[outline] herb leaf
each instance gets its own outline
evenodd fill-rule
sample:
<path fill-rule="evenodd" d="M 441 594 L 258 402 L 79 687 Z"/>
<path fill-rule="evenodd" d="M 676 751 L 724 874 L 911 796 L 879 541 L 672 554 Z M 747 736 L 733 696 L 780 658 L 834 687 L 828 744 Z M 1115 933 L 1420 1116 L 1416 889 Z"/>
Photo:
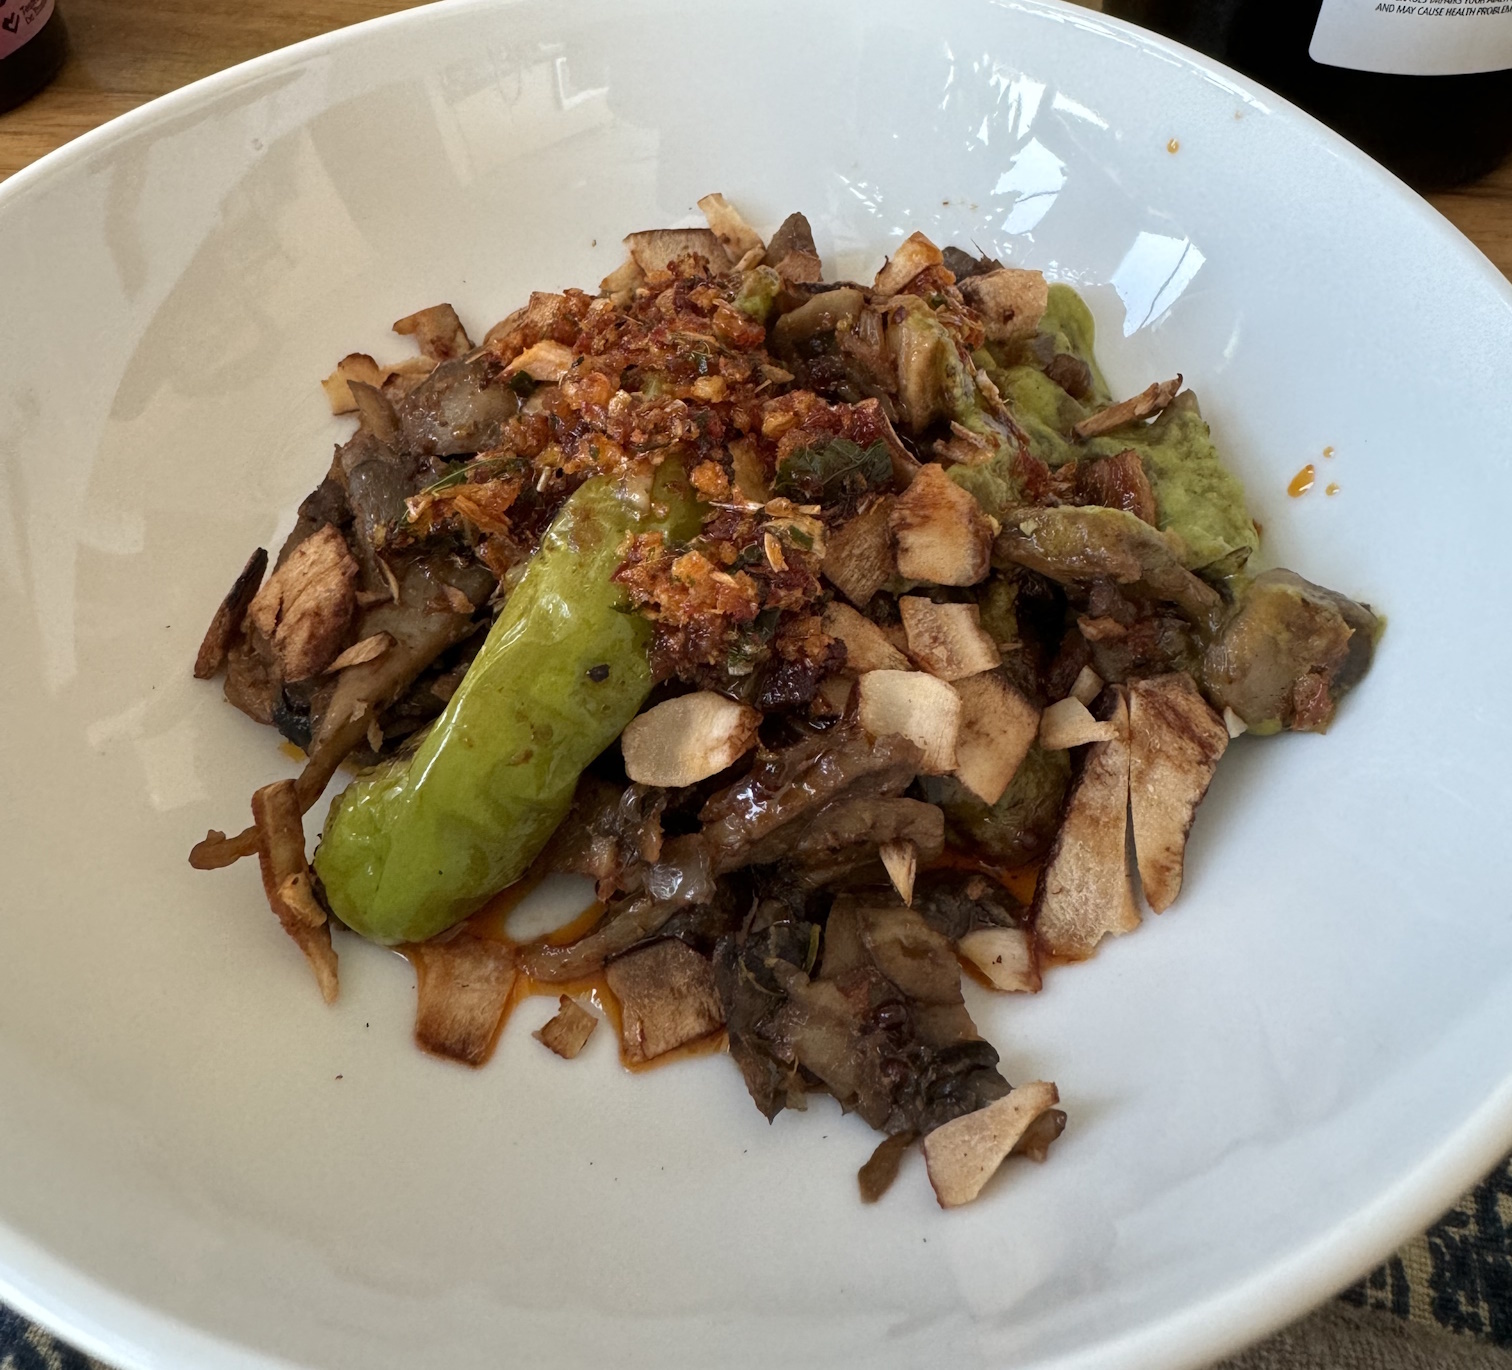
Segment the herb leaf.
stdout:
<path fill-rule="evenodd" d="M 777 471 L 774 486 L 776 494 L 809 502 L 830 503 L 854 497 L 883 484 L 891 477 L 892 467 L 891 457 L 885 444 L 879 441 L 864 449 L 848 439 L 836 438 L 824 443 L 802 448 L 784 461 Z"/>

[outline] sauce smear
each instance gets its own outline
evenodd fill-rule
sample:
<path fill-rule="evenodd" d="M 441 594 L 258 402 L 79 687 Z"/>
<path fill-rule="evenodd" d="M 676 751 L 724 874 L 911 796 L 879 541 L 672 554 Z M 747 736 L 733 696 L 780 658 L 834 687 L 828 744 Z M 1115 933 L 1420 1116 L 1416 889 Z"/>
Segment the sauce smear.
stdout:
<path fill-rule="evenodd" d="M 1287 493 L 1294 498 L 1299 497 L 1311 489 L 1315 483 L 1316 475 L 1316 469 L 1312 463 L 1307 463 L 1294 477 L 1287 487 Z"/>

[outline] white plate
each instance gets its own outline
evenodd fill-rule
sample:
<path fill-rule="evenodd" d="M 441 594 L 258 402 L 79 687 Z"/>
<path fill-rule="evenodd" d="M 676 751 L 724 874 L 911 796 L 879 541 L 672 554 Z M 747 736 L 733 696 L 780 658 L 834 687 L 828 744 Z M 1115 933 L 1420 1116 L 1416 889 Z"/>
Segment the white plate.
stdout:
<path fill-rule="evenodd" d="M 1507 887 L 1509 551 L 1512 291 L 1439 216 L 1337 139 L 1267 94 L 1158 40 L 1059 4 L 850 0 L 765 5 L 461 0 L 320 39 L 213 78 L 92 133 L 0 187 L 0 682 L 4 686 L 3 913 L 0 917 L 0 1295 L 122 1367 L 713 1366 L 1193 1366 L 1300 1314 L 1432 1218 L 1512 1142 L 1512 902 Z M 342 1002 L 328 1011 L 262 901 L 253 866 L 196 875 L 183 857 L 207 826 L 239 825 L 252 787 L 293 767 L 188 667 L 210 612 L 249 549 L 280 535 L 339 434 L 315 382 L 348 349 L 398 352 L 388 322 L 443 298 L 480 330 L 536 288 L 598 281 L 625 231 L 690 218 L 697 195 L 719 188 L 764 227 L 801 206 L 833 271 L 862 272 L 908 229 L 988 249 L 1086 287 L 1116 389 L 1185 371 L 1248 486 L 1270 558 L 1384 607 L 1392 622 L 1376 667 L 1329 735 L 1236 745 L 1199 820 L 1183 904 L 1027 1000 L 972 1003 L 1012 1078 L 1055 1077 L 1072 1121 L 1048 1165 L 1014 1164 L 974 1208 L 942 1214 L 914 1159 L 883 1204 L 861 1207 L 852 1178 L 874 1138 L 828 1103 L 765 1125 L 728 1060 L 703 1058 L 632 1079 L 601 1032 L 579 1064 L 563 1065 L 531 1040 L 544 1000 L 517 1015 L 493 1064 L 476 1074 L 425 1059 L 410 1046 L 411 972 L 393 955 L 344 942 Z M 1291 501 L 1286 482 L 1313 460 L 1320 486 Z"/>

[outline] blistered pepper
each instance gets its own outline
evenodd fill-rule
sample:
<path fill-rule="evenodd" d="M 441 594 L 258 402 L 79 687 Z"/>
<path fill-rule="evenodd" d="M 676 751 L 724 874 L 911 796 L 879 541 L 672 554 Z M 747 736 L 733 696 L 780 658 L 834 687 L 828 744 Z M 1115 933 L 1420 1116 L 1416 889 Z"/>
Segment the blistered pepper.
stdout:
<path fill-rule="evenodd" d="M 383 762 L 354 781 L 332 806 L 314 863 L 332 911 L 353 930 L 384 944 L 425 940 L 456 924 L 521 875 L 566 814 L 580 773 L 634 718 L 651 689 L 649 622 L 628 610 L 620 587 L 612 580 L 627 535 L 660 529 L 682 540 L 697 532 L 698 506 L 680 467 L 670 461 L 661 467 L 649 496 L 599 476 L 579 488 L 557 514 L 448 707 L 413 756 Z"/>

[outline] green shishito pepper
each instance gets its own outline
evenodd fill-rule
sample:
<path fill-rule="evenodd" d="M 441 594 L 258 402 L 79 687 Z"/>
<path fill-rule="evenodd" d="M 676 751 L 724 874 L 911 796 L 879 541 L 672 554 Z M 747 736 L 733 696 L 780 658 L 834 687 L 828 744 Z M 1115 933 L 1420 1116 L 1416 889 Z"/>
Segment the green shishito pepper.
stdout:
<path fill-rule="evenodd" d="M 314 863 L 332 910 L 353 930 L 385 945 L 424 940 L 451 927 L 521 875 L 565 816 L 581 771 L 620 734 L 642 705 L 653 683 L 647 657 L 652 628 L 646 618 L 627 611 L 622 590 L 612 580 L 626 535 L 660 530 L 679 540 L 695 535 L 699 508 L 680 467 L 671 461 L 660 467 L 648 506 L 643 486 L 638 500 L 604 476 L 581 486 L 561 508 L 444 713 L 414 755 L 384 762 L 358 777 L 333 804 Z"/>

